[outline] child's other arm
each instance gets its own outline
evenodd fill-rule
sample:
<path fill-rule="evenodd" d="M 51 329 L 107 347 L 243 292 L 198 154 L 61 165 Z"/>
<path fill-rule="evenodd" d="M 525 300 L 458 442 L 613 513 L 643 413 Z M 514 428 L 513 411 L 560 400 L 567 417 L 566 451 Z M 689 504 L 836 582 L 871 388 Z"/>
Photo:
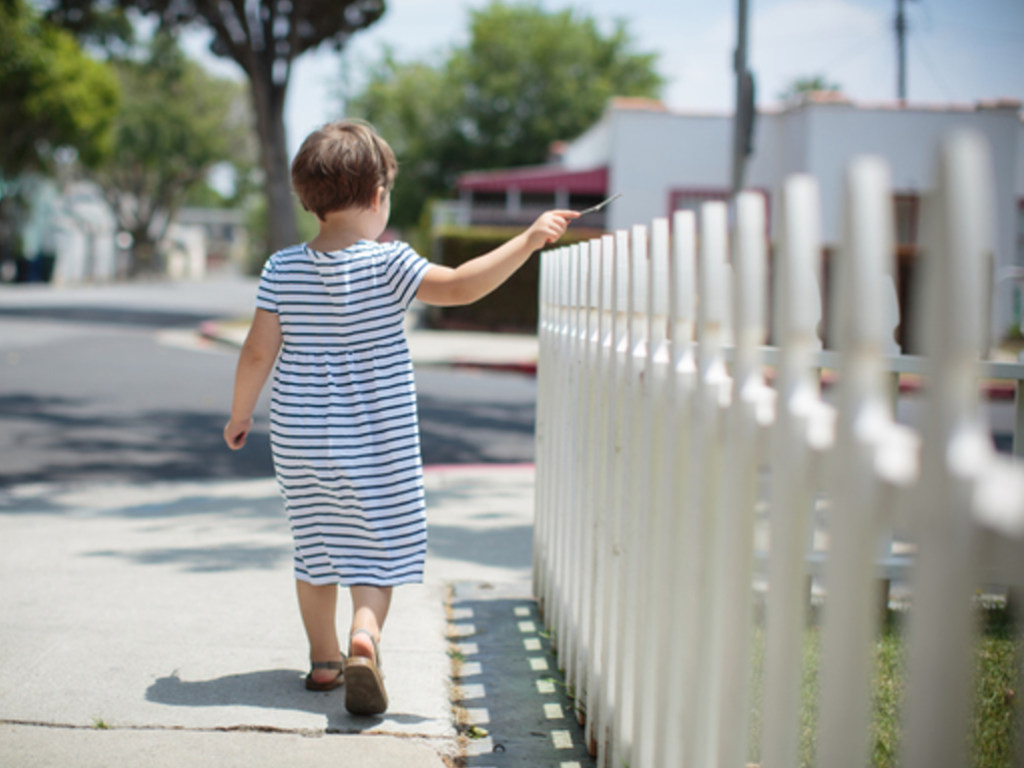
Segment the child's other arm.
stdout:
<path fill-rule="evenodd" d="M 258 308 L 240 354 L 236 372 L 231 418 L 224 430 L 224 438 L 229 448 L 236 451 L 244 446 L 247 436 L 253 425 L 252 415 L 263 387 L 274 364 L 281 345 L 282 337 L 278 314 Z"/>
<path fill-rule="evenodd" d="M 425 303 L 437 306 L 448 306 L 470 304 L 487 295 L 502 284 L 525 263 L 533 252 L 559 239 L 566 230 L 571 220 L 579 216 L 578 212 L 567 210 L 553 210 L 544 213 L 526 230 L 497 248 L 454 268 L 437 265 L 431 265 L 424 275 L 417 292 L 417 298 Z"/>

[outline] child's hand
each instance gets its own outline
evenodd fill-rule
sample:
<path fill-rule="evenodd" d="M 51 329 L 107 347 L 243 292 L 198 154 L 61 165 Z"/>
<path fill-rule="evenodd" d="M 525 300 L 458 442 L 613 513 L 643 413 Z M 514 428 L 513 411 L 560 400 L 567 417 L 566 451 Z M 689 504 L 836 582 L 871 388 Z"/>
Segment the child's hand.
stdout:
<path fill-rule="evenodd" d="M 248 433 L 252 430 L 253 423 L 252 417 L 242 420 L 231 419 L 225 427 L 223 433 L 224 438 L 229 448 L 236 451 L 242 448 L 245 444 Z"/>
<path fill-rule="evenodd" d="M 544 213 L 529 227 L 526 234 L 529 247 L 534 251 L 556 241 L 563 235 L 571 221 L 579 216 L 578 212 L 570 210 L 552 210 Z"/>

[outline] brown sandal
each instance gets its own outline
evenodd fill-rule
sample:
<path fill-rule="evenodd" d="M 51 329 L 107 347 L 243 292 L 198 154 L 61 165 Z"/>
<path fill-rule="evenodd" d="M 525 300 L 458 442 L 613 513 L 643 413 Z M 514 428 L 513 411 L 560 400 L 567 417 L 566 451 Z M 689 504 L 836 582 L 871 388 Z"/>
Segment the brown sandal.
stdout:
<path fill-rule="evenodd" d="M 370 638 L 374 651 L 374 659 L 350 654 L 345 665 L 346 688 L 345 695 L 345 707 L 352 715 L 369 716 L 381 714 L 388 708 L 388 697 L 380 671 L 381 659 L 378 643 L 368 630 L 360 629 L 352 634 L 365 634 Z"/>
<path fill-rule="evenodd" d="M 305 679 L 305 689 L 312 691 L 330 691 L 344 684 L 344 673 L 346 662 L 344 658 L 339 661 L 332 661 L 312 662 L 312 669 Z M 329 680 L 321 682 L 313 679 L 312 671 L 319 669 L 329 669 L 338 671 L 336 676 Z"/>

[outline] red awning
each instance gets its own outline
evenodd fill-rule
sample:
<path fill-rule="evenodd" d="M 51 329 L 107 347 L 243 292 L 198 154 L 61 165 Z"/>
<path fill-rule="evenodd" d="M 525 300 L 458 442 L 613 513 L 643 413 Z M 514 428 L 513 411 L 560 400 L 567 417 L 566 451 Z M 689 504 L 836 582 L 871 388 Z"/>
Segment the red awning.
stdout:
<path fill-rule="evenodd" d="M 572 194 L 589 195 L 606 195 L 608 180 L 608 171 L 606 167 L 583 171 L 569 171 L 558 165 L 546 165 L 464 173 L 458 179 L 457 185 L 460 190 L 485 191 L 504 191 L 513 187 L 527 193 L 553 193 L 557 190 L 566 190 Z"/>

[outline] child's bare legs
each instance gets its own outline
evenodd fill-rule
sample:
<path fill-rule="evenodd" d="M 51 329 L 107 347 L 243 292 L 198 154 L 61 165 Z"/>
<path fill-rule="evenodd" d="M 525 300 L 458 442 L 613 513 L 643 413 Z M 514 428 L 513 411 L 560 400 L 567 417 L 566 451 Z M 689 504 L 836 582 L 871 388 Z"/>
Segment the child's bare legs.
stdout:
<path fill-rule="evenodd" d="M 363 585 L 350 587 L 353 609 L 351 632 L 362 629 L 366 630 L 379 642 L 382 628 L 389 609 L 392 595 L 392 588 Z M 350 654 L 375 659 L 373 645 L 365 634 L 361 633 L 350 638 Z"/>
<path fill-rule="evenodd" d="M 300 611 L 310 645 L 310 658 L 313 662 L 340 660 L 342 656 L 336 625 L 337 585 L 313 585 L 297 579 L 297 592 Z M 381 631 L 389 609 L 392 595 L 392 587 L 352 586 L 351 591 L 353 610 L 351 631 L 366 628 L 379 643 Z M 361 634 L 351 640 L 351 647 L 349 652 L 353 655 L 374 658 L 373 645 L 365 635 Z M 335 671 L 327 669 L 312 670 L 312 679 L 317 682 L 328 682 L 336 675 Z"/>
<path fill-rule="evenodd" d="M 332 584 L 324 585 L 313 585 L 297 579 L 297 592 L 300 611 L 310 644 L 310 659 L 314 662 L 342 660 L 342 655 L 336 628 L 337 586 Z M 312 678 L 315 682 L 329 682 L 339 673 L 329 669 L 318 669 L 311 672 Z"/>

